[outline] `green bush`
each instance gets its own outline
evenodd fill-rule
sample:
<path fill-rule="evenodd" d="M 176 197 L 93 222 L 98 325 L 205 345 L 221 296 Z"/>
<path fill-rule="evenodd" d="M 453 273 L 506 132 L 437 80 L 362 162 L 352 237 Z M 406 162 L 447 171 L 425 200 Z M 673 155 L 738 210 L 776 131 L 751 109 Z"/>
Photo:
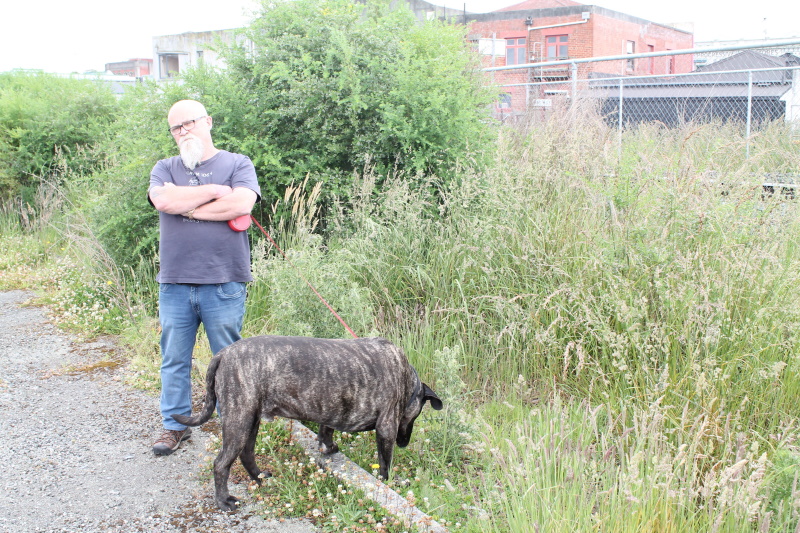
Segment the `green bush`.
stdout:
<path fill-rule="evenodd" d="M 405 6 L 392 10 L 383 2 L 368 2 L 366 7 L 347 0 L 302 1 L 265 3 L 261 12 L 245 33 L 253 47 L 231 47 L 225 53 L 229 65 L 212 91 L 215 106 L 227 119 L 218 125 L 217 134 L 251 157 L 264 181 L 265 195 L 275 197 L 289 183 L 302 181 L 308 174 L 325 182 L 326 195 L 350 195 L 353 173 L 369 168 L 382 177 L 399 171 L 409 181 L 425 175 L 436 175 L 445 180 L 452 178 L 460 166 L 479 166 L 491 132 L 484 127 L 492 92 L 484 88 L 475 56 L 467 47 L 463 28 L 435 21 L 420 23 Z M 188 85 L 208 88 L 208 75 L 187 77 Z"/>
<path fill-rule="evenodd" d="M 0 195 L 7 198 L 21 195 L 27 202 L 34 193 L 40 179 L 71 172 L 86 175 L 102 167 L 106 159 L 100 147 L 119 112 L 119 105 L 109 86 L 93 80 L 80 80 L 39 73 L 12 72 L 0 74 Z"/>

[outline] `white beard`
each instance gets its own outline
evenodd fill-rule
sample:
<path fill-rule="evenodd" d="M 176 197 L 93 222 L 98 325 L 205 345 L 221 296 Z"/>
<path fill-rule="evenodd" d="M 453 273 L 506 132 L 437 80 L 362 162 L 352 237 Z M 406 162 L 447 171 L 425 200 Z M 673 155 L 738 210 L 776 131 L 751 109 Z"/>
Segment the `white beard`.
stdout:
<path fill-rule="evenodd" d="M 186 135 L 179 145 L 180 151 L 180 155 L 184 165 L 190 170 L 193 170 L 201 162 L 204 152 L 204 146 L 202 141 L 197 137 Z"/>

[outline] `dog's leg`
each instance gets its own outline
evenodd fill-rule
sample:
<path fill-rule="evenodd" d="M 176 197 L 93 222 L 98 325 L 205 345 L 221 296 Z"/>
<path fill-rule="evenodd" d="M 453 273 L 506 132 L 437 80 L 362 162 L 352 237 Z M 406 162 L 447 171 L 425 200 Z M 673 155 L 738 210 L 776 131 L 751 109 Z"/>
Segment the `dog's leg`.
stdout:
<path fill-rule="evenodd" d="M 220 509 L 227 511 L 235 511 L 238 499 L 230 495 L 227 486 L 231 467 L 239 453 L 237 448 L 232 444 L 226 444 L 223 436 L 223 447 L 221 451 L 214 461 L 213 467 L 215 484 L 215 500 Z"/>
<path fill-rule="evenodd" d="M 261 472 L 258 467 L 255 460 L 255 445 L 260 425 L 260 417 L 257 417 L 252 427 L 246 443 L 240 457 L 242 464 L 250 476 L 256 483 L 261 484 L 261 480 L 260 476 Z M 270 472 L 264 472 L 266 477 L 270 477 Z"/>
<path fill-rule="evenodd" d="M 379 468 L 379 474 L 386 482 L 389 478 L 388 476 L 392 461 L 394 445 L 397 438 L 398 426 L 396 416 L 389 416 L 381 415 L 378 420 L 375 431 Z"/>
<path fill-rule="evenodd" d="M 334 444 L 332 437 L 333 437 L 334 429 L 328 426 L 320 425 L 317 437 L 317 439 L 320 444 L 320 453 L 327 455 L 335 453 L 339 451 L 338 445 Z"/>
<path fill-rule="evenodd" d="M 234 413 L 226 413 L 222 420 L 222 449 L 214 461 L 215 500 L 220 509 L 227 511 L 236 511 L 238 499 L 230 495 L 228 489 L 228 481 L 232 464 L 242 453 L 250 437 L 251 429 L 258 421 L 257 410 L 244 409 L 240 412 Z"/>
<path fill-rule="evenodd" d="M 388 474 L 391 466 L 395 441 L 395 437 L 388 437 L 376 431 L 376 439 L 378 454 L 379 474 L 383 479 L 385 481 L 389 479 Z"/>

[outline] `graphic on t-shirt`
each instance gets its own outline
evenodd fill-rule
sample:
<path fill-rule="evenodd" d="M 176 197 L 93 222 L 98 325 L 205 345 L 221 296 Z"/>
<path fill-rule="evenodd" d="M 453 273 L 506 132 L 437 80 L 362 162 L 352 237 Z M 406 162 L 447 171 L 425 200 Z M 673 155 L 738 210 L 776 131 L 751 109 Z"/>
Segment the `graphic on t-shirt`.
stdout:
<path fill-rule="evenodd" d="M 200 181 L 200 177 L 206 178 L 210 178 L 213 176 L 213 172 L 201 173 L 196 173 L 192 171 L 187 170 L 186 174 L 190 176 L 188 183 L 189 186 L 198 186 L 204 183 Z M 211 183 L 211 180 L 208 181 Z"/>

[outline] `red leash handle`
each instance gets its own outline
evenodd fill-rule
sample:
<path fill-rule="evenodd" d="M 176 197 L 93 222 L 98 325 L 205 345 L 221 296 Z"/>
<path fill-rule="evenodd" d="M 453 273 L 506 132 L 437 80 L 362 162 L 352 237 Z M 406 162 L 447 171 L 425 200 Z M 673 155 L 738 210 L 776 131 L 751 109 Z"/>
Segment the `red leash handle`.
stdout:
<path fill-rule="evenodd" d="M 231 230 L 238 232 L 246 231 L 249 228 L 251 220 L 251 215 L 247 214 L 248 215 L 243 215 L 228 221 L 228 224 Z"/>
<path fill-rule="evenodd" d="M 270 242 L 280 253 L 283 257 L 297 272 L 299 276 L 308 286 L 337 319 L 352 336 L 354 338 L 359 338 L 347 324 L 324 298 L 320 294 L 308 280 L 301 274 L 299 270 L 286 255 L 255 218 L 254 216 L 250 215 L 250 218 L 266 237 Z"/>

